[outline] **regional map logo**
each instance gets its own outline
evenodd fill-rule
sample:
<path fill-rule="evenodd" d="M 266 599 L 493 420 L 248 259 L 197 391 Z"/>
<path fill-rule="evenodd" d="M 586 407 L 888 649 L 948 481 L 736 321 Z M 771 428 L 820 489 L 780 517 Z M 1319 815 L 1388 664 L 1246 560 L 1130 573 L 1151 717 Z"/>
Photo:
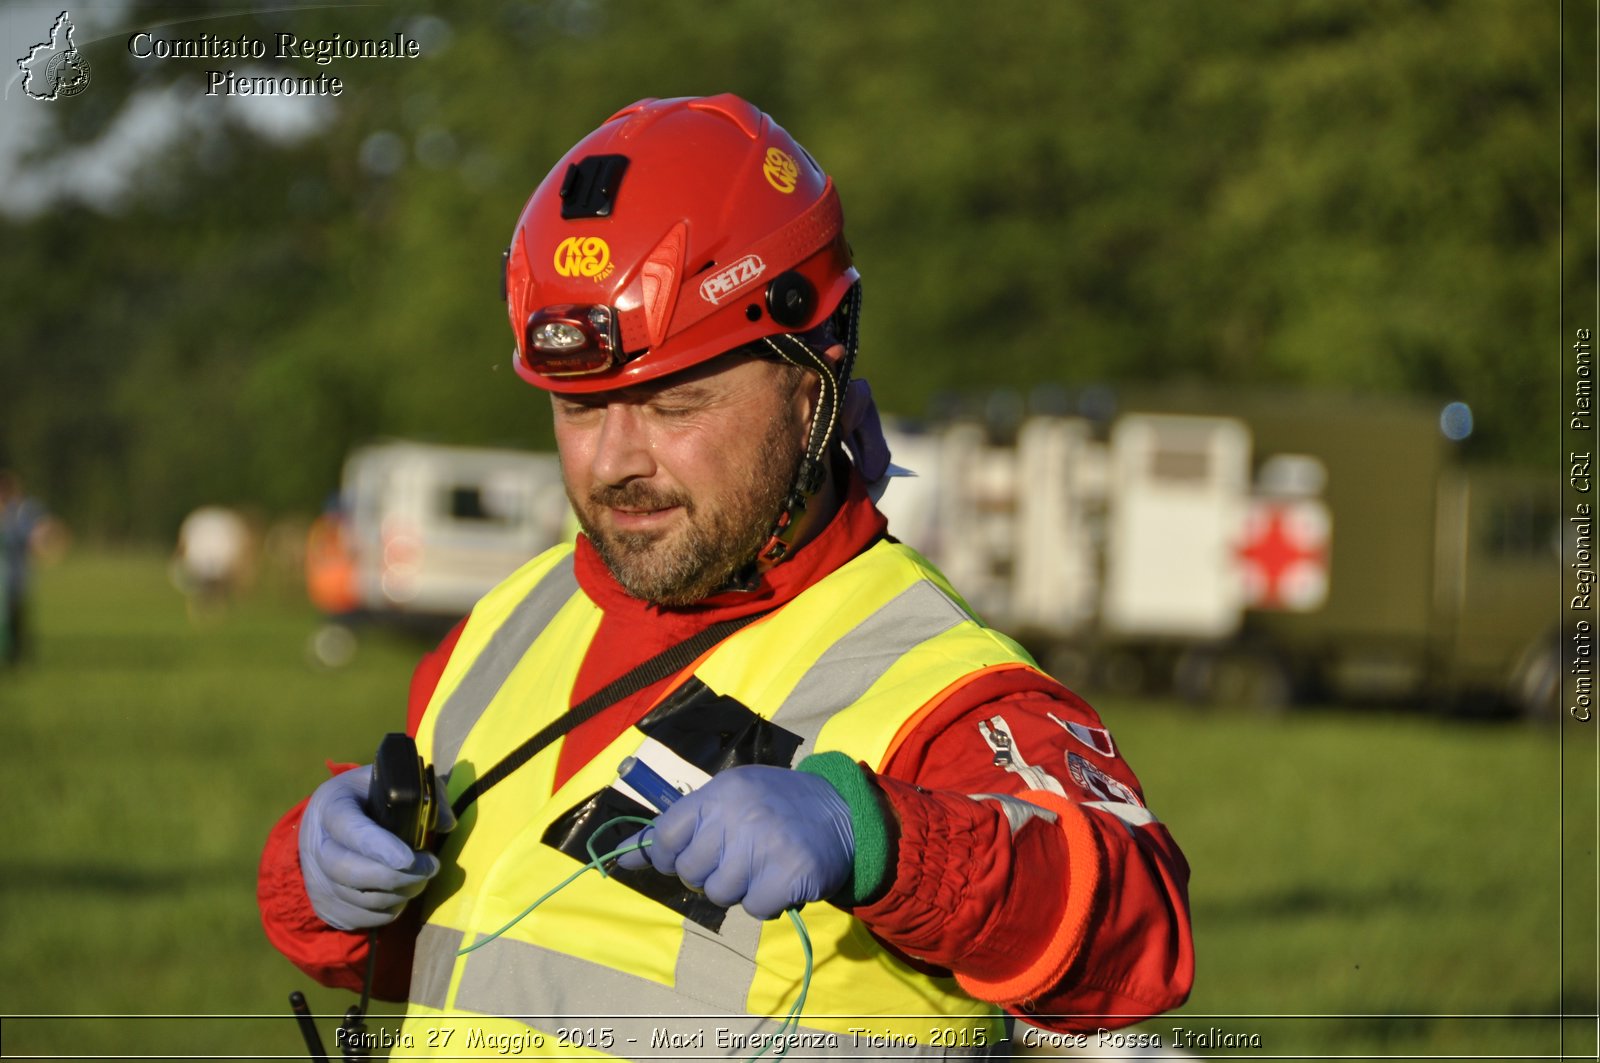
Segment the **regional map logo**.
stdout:
<path fill-rule="evenodd" d="M 38 100 L 51 101 L 80 94 L 88 86 L 90 79 L 90 65 L 72 41 L 74 27 L 68 12 L 63 11 L 51 27 L 49 39 L 30 48 L 27 54 L 16 61 L 23 75 L 22 88 L 28 97 Z"/>

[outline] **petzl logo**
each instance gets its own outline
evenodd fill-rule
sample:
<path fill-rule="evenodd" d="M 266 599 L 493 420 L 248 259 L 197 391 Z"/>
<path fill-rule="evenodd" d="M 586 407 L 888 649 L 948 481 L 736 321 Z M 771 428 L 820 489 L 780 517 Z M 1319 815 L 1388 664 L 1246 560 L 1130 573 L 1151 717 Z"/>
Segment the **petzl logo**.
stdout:
<path fill-rule="evenodd" d="M 31 47 L 27 54 L 17 60 L 17 66 L 23 73 L 22 89 L 29 98 L 50 101 L 77 95 L 87 88 L 90 78 L 90 65 L 73 43 L 74 26 L 67 11 L 62 11 L 51 28 L 49 40 Z"/>
<path fill-rule="evenodd" d="M 613 268 L 607 243 L 599 237 L 569 237 L 561 242 L 556 249 L 552 263 L 557 273 L 564 277 L 587 277 L 598 281 L 609 275 Z"/>
<path fill-rule="evenodd" d="M 705 300 L 715 305 L 728 295 L 760 277 L 766 270 L 765 264 L 757 255 L 747 255 L 702 281 L 699 291 Z"/>

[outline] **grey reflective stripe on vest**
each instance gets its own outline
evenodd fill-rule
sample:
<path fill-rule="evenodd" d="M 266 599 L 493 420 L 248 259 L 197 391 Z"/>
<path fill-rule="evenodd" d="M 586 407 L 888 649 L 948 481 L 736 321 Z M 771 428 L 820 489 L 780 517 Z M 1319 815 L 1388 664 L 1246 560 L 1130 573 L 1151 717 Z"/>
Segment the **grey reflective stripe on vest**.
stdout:
<path fill-rule="evenodd" d="M 414 1003 L 442 1010 L 447 1002 L 448 989 L 457 954 L 463 945 L 464 933 L 460 931 L 427 923 L 421 928 L 416 941 L 408 999 Z"/>
<path fill-rule="evenodd" d="M 934 583 L 922 580 L 898 594 L 827 649 L 804 674 L 772 718 L 804 739 L 795 756 L 796 763 L 812 752 L 823 724 L 839 709 L 856 701 L 909 650 L 970 618 Z"/>
<path fill-rule="evenodd" d="M 559 1026 L 601 1025 L 615 1033 L 615 1044 L 606 1051 L 625 1058 L 748 1058 L 763 1043 L 749 1038 L 778 1035 L 783 1017 L 763 1018 L 710 1006 L 695 994 L 532 944 L 501 937 L 468 954 L 457 996 L 456 1006 L 480 1013 L 512 1019 L 548 1032 Z M 798 1059 L 822 1054 L 861 1058 L 973 1058 L 994 1054 L 996 1045 L 960 1049 L 929 1045 L 926 1034 L 907 1047 L 883 1047 L 881 1043 L 856 1043 L 852 1035 L 802 1025 L 792 1031 L 799 1040 L 793 1051 Z M 958 1025 L 949 1020 L 930 1017 L 930 1027 Z M 854 1025 L 872 1028 L 873 1016 L 862 1016 Z M 687 988 L 697 990 L 700 984 L 692 981 Z"/>
<path fill-rule="evenodd" d="M 719 931 L 713 932 L 688 919 L 682 921 L 684 936 L 679 949 L 674 972 L 675 985 L 695 985 L 695 996 L 726 1012 L 737 1013 L 744 1011 L 756 971 L 755 956 L 761 932 L 761 923 L 740 906 L 728 910 Z"/>
<path fill-rule="evenodd" d="M 432 754 L 436 772 L 447 779 L 467 736 L 521 659 L 554 617 L 578 589 L 572 555 L 557 562 L 513 610 L 490 639 L 436 715 Z"/>

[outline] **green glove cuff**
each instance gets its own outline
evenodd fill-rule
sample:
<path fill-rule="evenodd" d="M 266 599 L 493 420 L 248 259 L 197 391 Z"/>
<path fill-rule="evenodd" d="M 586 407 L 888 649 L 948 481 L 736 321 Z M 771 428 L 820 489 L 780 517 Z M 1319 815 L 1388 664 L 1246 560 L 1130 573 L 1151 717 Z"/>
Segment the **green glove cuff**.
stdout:
<path fill-rule="evenodd" d="M 878 791 L 865 769 L 844 753 L 835 751 L 809 755 L 794 768 L 821 778 L 833 786 L 849 807 L 854 838 L 854 859 L 852 882 L 834 900 L 842 906 L 856 906 L 875 898 L 888 875 L 891 850 L 888 826 Z"/>

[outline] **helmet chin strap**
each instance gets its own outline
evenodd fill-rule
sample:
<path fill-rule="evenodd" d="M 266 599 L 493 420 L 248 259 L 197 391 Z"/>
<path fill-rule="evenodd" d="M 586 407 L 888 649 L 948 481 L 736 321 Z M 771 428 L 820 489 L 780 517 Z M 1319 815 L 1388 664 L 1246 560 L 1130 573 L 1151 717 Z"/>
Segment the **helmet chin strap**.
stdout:
<path fill-rule="evenodd" d="M 752 586 L 760 570 L 780 562 L 790 554 L 806 505 L 827 480 L 827 457 L 831 445 L 838 435 L 844 399 L 858 349 L 861 288 L 859 282 L 852 286 L 834 316 L 845 352 L 836 369 L 822 353 L 793 334 L 781 334 L 765 337 L 762 342 L 782 360 L 817 374 L 820 382 L 819 399 L 811 420 L 807 446 L 783 507 L 775 520 L 767 541 L 736 583 Z"/>

